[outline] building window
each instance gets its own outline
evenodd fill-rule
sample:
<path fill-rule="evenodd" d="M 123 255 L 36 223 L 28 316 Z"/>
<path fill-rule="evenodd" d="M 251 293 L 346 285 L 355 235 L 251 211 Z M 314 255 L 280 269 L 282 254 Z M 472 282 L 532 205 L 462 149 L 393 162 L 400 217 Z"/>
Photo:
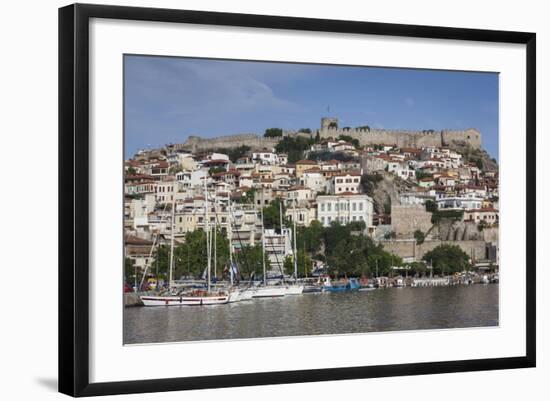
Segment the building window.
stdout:
<path fill-rule="evenodd" d="M 354 201 L 352 204 L 352 210 L 355 211 L 356 211 L 356 204 Z"/>
<path fill-rule="evenodd" d="M 362 211 L 363 209 L 363 204 L 361 201 L 359 204 L 359 210 Z"/>
<path fill-rule="evenodd" d="M 321 205 L 321 212 L 324 212 L 325 210 L 325 205 L 323 202 Z"/>

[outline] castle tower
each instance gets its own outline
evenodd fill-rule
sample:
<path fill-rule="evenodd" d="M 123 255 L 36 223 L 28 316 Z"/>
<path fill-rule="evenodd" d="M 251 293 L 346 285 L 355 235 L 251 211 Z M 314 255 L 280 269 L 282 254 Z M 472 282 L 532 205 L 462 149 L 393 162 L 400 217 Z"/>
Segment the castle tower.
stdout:
<path fill-rule="evenodd" d="M 321 130 L 324 131 L 330 129 L 338 128 L 338 118 L 324 117 L 321 120 Z"/>

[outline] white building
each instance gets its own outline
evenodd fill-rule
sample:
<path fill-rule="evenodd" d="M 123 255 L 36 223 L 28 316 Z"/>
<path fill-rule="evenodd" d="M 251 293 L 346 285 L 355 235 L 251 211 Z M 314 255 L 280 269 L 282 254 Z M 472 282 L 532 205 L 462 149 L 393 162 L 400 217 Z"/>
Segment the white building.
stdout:
<path fill-rule="evenodd" d="M 437 204 L 439 209 L 480 209 L 482 206 L 483 200 L 482 198 L 470 197 L 464 196 L 466 197 L 442 197 L 437 200 Z"/>
<path fill-rule="evenodd" d="M 360 192 L 361 173 L 355 173 L 349 172 L 351 173 L 345 173 L 333 176 L 329 188 L 330 193 L 336 195 L 348 192 L 354 193 L 355 194 Z"/>
<path fill-rule="evenodd" d="M 161 203 L 171 202 L 174 200 L 174 196 L 178 191 L 178 182 L 174 180 L 172 181 L 164 181 L 158 182 L 155 191 L 156 202 Z"/>
<path fill-rule="evenodd" d="M 308 227 L 313 220 L 317 220 L 317 209 L 313 206 L 309 204 L 307 204 L 300 206 L 288 206 L 285 212 L 285 216 L 292 224 L 295 218 L 296 220 L 296 224 L 299 226 L 304 226 Z"/>
<path fill-rule="evenodd" d="M 264 152 L 257 152 L 253 153 L 252 158 L 253 160 L 261 163 L 262 164 L 267 164 L 271 165 L 276 164 L 280 164 L 279 157 L 278 155 L 272 152 L 266 151 L 262 151 Z"/>
<path fill-rule="evenodd" d="M 300 185 L 311 189 L 316 192 L 324 192 L 328 189 L 326 188 L 327 184 L 325 178 L 319 169 L 311 169 L 303 172 L 302 176 L 300 179 Z"/>
<path fill-rule="evenodd" d="M 388 172 L 392 173 L 405 180 L 409 179 L 413 179 L 416 177 L 415 170 L 410 167 L 408 162 L 402 161 L 393 160 L 393 161 L 388 162 Z"/>
<path fill-rule="evenodd" d="M 186 189 L 190 188 L 194 188 L 198 186 L 204 186 L 204 180 L 203 182 L 204 177 L 208 176 L 208 169 L 199 169 L 201 170 L 187 171 L 183 171 L 176 173 L 176 180 L 180 183 L 180 187 Z"/>
<path fill-rule="evenodd" d="M 356 221 L 364 221 L 367 227 L 372 227 L 373 211 L 373 201 L 369 196 L 362 194 L 345 193 L 338 195 L 325 195 L 317 197 L 317 217 L 323 226 L 329 226 L 334 220 L 344 224 Z"/>

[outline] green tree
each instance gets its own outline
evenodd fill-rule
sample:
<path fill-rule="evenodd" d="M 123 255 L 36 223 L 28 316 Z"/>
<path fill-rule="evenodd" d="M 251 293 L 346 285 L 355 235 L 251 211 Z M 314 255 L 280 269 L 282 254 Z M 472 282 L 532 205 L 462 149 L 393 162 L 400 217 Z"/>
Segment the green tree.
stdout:
<path fill-rule="evenodd" d="M 302 137 L 287 137 L 282 138 L 277 144 L 275 148 L 277 153 L 286 153 L 288 156 L 288 162 L 293 163 L 304 158 L 304 154 L 310 147 L 315 141 L 314 139 Z"/>
<path fill-rule="evenodd" d="M 340 135 L 338 139 L 339 140 L 343 140 L 352 144 L 355 148 L 359 148 L 360 146 L 359 140 L 352 137 L 348 135 Z"/>
<path fill-rule="evenodd" d="M 297 230 L 297 242 L 298 246 L 305 246 L 306 251 L 313 254 L 317 252 L 322 245 L 323 227 L 321 223 L 317 220 L 313 220 L 308 227 L 299 227 Z"/>
<path fill-rule="evenodd" d="M 282 137 L 283 133 L 282 129 L 280 128 L 269 128 L 265 130 L 264 137 Z"/>
<path fill-rule="evenodd" d="M 288 222 L 285 216 L 286 207 L 280 198 L 275 198 L 269 205 L 263 208 L 264 226 L 267 229 L 276 229 L 280 228 L 280 213 L 281 207 L 283 214 L 283 225 L 287 225 Z"/>
<path fill-rule="evenodd" d="M 427 178 L 432 178 L 433 176 L 431 173 L 425 172 L 421 170 L 417 169 L 415 171 L 415 176 L 417 180 L 421 180 Z"/>
<path fill-rule="evenodd" d="M 414 237 L 417 245 L 421 245 L 424 241 L 425 239 L 425 235 L 421 230 L 417 229 L 414 233 Z"/>
<path fill-rule="evenodd" d="M 306 133 L 310 134 L 312 132 L 311 129 L 307 128 L 300 128 L 298 132 L 302 133 Z"/>
<path fill-rule="evenodd" d="M 235 258 L 237 262 L 239 273 L 246 279 L 250 278 L 253 276 L 257 279 L 261 278 L 263 273 L 262 256 L 262 248 L 259 244 L 257 245 L 244 245 L 239 251 L 235 253 Z M 268 262 L 266 255 L 266 267 Z"/>
<path fill-rule="evenodd" d="M 311 268 L 312 262 L 311 257 L 309 253 L 299 249 L 297 252 L 297 265 L 298 277 L 304 277 L 307 269 L 308 276 Z M 287 256 L 284 261 L 284 270 L 285 274 L 292 276 L 294 275 L 294 263 L 293 256 Z"/>
<path fill-rule="evenodd" d="M 135 281 L 135 268 L 134 263 L 131 258 L 127 257 L 125 258 L 124 271 L 125 282 L 132 286 L 134 285 Z"/>
<path fill-rule="evenodd" d="M 450 274 L 470 269 L 469 257 L 458 245 L 443 244 L 436 247 L 424 255 L 423 260 L 433 264 L 434 272 L 440 274 Z"/>
<path fill-rule="evenodd" d="M 425 208 L 427 212 L 433 213 L 437 211 L 437 203 L 434 201 L 430 199 L 427 199 L 425 203 Z"/>
<path fill-rule="evenodd" d="M 422 276 L 426 274 L 427 268 L 425 263 L 423 262 L 416 261 L 414 262 L 408 263 L 407 266 L 409 269 L 409 274 L 418 276 Z"/>
<path fill-rule="evenodd" d="M 488 223 L 484 220 L 480 220 L 477 226 L 478 231 L 481 232 L 486 228 L 488 227 Z"/>
<path fill-rule="evenodd" d="M 221 172 L 225 172 L 227 170 L 223 167 L 211 167 L 208 172 L 210 176 Z"/>

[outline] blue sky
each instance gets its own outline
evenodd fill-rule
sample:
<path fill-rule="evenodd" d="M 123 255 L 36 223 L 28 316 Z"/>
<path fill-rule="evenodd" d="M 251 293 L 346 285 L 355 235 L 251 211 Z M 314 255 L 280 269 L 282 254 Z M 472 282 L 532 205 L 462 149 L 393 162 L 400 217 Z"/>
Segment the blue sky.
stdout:
<path fill-rule="evenodd" d="M 280 127 L 286 129 L 319 128 L 321 117 L 329 115 L 339 118 L 340 126 L 368 125 L 372 127 L 416 130 L 431 129 L 435 130 L 477 128 L 482 132 L 484 148 L 498 160 L 498 73 L 487 73 L 297 64 L 141 56 L 125 56 L 125 157 L 130 157 L 139 149 L 184 142 L 189 135 L 209 137 L 240 133 L 252 133 L 263 134 L 267 127 Z"/>

